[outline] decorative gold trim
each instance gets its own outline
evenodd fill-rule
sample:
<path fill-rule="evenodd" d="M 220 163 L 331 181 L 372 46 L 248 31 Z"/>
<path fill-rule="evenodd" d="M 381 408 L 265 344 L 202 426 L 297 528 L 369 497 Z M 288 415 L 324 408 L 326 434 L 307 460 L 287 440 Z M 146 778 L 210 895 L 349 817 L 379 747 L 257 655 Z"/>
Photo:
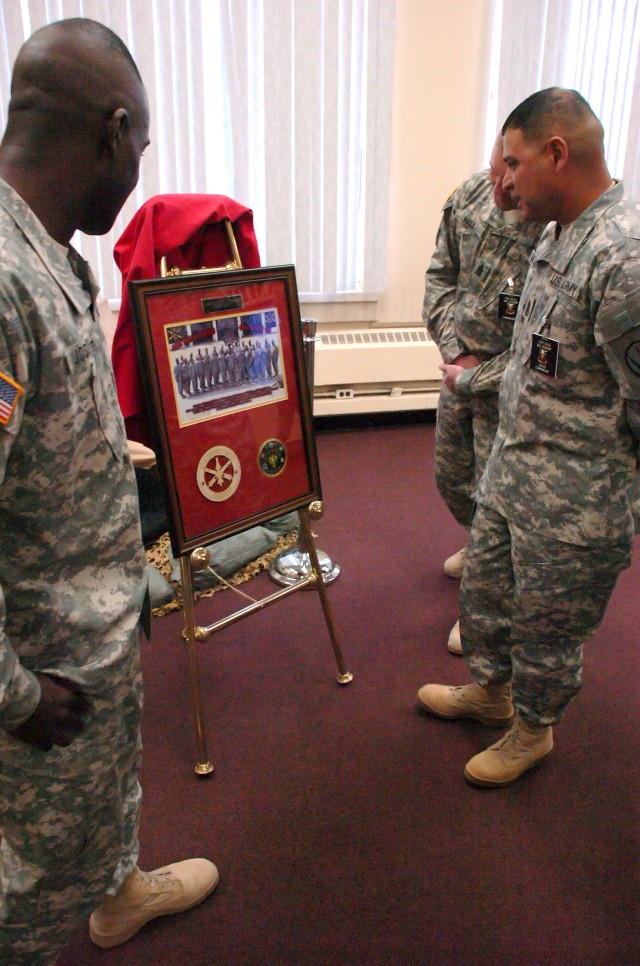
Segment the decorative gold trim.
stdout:
<path fill-rule="evenodd" d="M 220 272 L 243 268 L 242 263 L 230 219 L 226 218 L 222 220 L 225 226 L 232 257 L 223 266 L 209 267 L 203 267 L 199 269 L 191 269 L 183 270 L 177 267 L 167 268 L 167 260 L 166 256 L 162 256 L 160 263 L 160 278 L 188 275 L 196 275 L 205 272 Z"/>

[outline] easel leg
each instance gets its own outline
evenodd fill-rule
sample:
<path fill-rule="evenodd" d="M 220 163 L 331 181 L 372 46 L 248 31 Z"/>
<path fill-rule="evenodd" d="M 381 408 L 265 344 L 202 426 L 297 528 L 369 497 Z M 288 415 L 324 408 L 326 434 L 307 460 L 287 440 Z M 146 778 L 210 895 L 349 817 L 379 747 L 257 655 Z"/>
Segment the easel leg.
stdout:
<path fill-rule="evenodd" d="M 339 673 L 337 680 L 341 684 L 346 685 L 353 679 L 353 675 L 346 669 L 336 630 L 331 606 L 328 597 L 310 525 L 307 509 L 300 509 L 299 515 L 304 544 L 309 555 L 313 571 L 316 577 L 316 586 L 319 593 L 336 660 Z"/>
<path fill-rule="evenodd" d="M 189 662 L 192 696 L 195 718 L 198 762 L 195 768 L 196 775 L 205 776 L 211 774 L 214 769 L 208 758 L 205 733 L 203 723 L 201 694 L 198 659 L 196 644 L 196 633 L 193 594 L 192 575 L 189 555 L 181 555 L 180 560 L 183 602 L 185 619 L 185 629 L 184 634 L 189 654 Z"/>

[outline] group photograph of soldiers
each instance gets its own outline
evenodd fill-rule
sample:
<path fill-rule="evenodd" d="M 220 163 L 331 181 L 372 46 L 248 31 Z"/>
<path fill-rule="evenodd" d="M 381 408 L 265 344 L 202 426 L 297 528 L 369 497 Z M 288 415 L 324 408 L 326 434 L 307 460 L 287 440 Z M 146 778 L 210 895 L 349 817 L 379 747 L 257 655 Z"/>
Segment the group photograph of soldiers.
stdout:
<path fill-rule="evenodd" d="M 169 334 L 169 343 L 172 356 L 172 370 L 176 401 L 181 423 L 188 423 L 216 410 L 224 410 L 252 404 L 259 397 L 268 396 L 270 402 L 284 397 L 284 381 L 279 340 L 276 336 L 259 338 L 252 335 L 242 336 L 240 327 L 236 325 L 232 333 L 226 328 L 221 339 L 215 327 L 208 329 L 209 335 L 205 342 L 200 334 L 171 341 L 176 332 Z M 229 334 L 237 336 L 230 339 Z"/>

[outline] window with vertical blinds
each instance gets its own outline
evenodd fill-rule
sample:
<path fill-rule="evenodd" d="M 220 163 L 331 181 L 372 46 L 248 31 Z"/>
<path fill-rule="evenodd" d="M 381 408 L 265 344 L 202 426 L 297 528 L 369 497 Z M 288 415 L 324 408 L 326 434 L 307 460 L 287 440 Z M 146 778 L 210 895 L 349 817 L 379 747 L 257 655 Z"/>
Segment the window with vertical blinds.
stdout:
<path fill-rule="evenodd" d="M 121 281 L 112 257 L 114 243 L 138 207 L 155 193 L 204 193 L 230 195 L 253 210 L 263 264 L 295 263 L 299 290 L 309 296 L 381 291 L 386 284 L 387 216 L 390 149 L 394 19 L 394 0 L 56 0 L 2 0 L 0 15 L 0 110 L 3 129 L 8 108 L 11 66 L 21 44 L 38 27 L 79 15 L 103 22 L 121 36 L 133 54 L 149 92 L 152 143 L 142 160 L 140 182 L 109 235 L 99 238 L 76 236 L 73 241 L 94 267 L 104 297 L 119 298 Z"/>
<path fill-rule="evenodd" d="M 512 109 L 533 92 L 552 86 L 576 89 L 585 97 L 604 126 L 606 156 L 610 172 L 615 177 L 624 179 L 626 189 L 633 197 L 640 198 L 640 29 L 640 4 L 636 0 L 494 0 L 493 43 L 491 61 L 491 90 L 485 149 L 488 155 L 497 131 Z"/>

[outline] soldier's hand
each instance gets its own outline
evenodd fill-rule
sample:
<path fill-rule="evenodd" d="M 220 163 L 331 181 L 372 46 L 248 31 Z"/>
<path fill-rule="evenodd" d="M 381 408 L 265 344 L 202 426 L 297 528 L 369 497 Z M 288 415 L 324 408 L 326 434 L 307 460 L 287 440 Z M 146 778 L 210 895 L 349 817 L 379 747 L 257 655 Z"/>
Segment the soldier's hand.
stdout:
<path fill-rule="evenodd" d="M 86 716 L 91 705 L 74 684 L 65 680 L 43 674 L 37 675 L 41 688 L 41 699 L 33 714 L 21 725 L 9 733 L 16 739 L 34 746 L 43 751 L 49 751 L 54 746 L 67 747 L 84 729 Z"/>
<path fill-rule="evenodd" d="M 455 388 L 455 382 L 457 378 L 464 370 L 463 366 L 452 364 L 440 364 L 438 368 L 444 373 L 443 384 L 449 389 L 453 391 Z"/>
<path fill-rule="evenodd" d="M 475 355 L 469 354 L 461 354 L 452 361 L 451 365 L 455 366 L 459 366 L 463 368 L 473 368 L 480 365 L 480 360 Z"/>

